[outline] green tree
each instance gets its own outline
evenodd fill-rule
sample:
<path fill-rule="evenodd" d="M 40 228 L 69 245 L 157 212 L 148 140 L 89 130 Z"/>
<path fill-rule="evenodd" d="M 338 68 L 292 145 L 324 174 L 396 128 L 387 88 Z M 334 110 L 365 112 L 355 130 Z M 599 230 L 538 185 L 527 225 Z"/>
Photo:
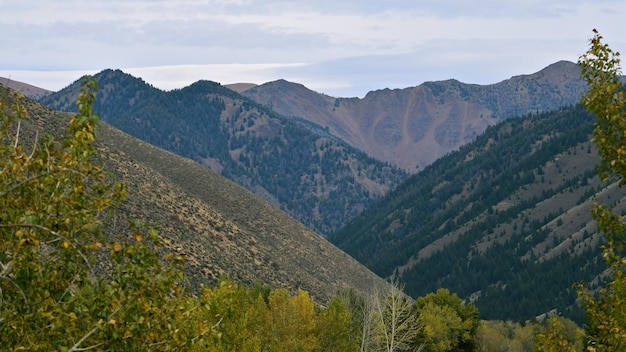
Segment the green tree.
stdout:
<path fill-rule="evenodd" d="M 318 317 L 315 326 L 315 330 L 317 338 L 317 345 L 315 350 L 322 352 L 328 351 L 345 352 L 358 351 L 359 341 L 357 331 L 353 328 L 352 321 L 352 314 L 344 302 L 339 297 L 334 297 L 330 302 L 328 306 Z"/>
<path fill-rule="evenodd" d="M 306 291 L 299 290 L 297 295 L 292 297 L 285 288 L 273 290 L 268 297 L 268 302 L 271 318 L 269 330 L 272 335 L 271 346 L 270 351 L 313 351 L 317 342 L 314 332 L 315 324 L 315 308 L 313 302 Z"/>
<path fill-rule="evenodd" d="M 196 351 L 261 351 L 263 346 L 269 345 L 271 339 L 270 320 L 270 314 L 266 303 L 259 291 L 254 291 L 245 286 L 239 285 L 223 277 L 214 288 L 204 288 L 200 296 L 202 308 L 194 312 L 193 322 L 200 326 L 199 330 L 212 332 L 211 336 L 198 342 L 194 347 Z"/>
<path fill-rule="evenodd" d="M 626 183 L 626 98 L 624 86 L 620 81 L 621 71 L 619 53 L 612 51 L 608 45 L 602 42 L 603 38 L 594 28 L 594 35 L 590 42 L 590 49 L 580 57 L 578 63 L 581 68 L 583 77 L 589 86 L 581 101 L 587 110 L 595 115 L 596 119 L 593 138 L 601 158 L 599 173 L 603 181 L 617 181 L 621 187 Z M 586 332 L 588 336 L 588 351 L 626 351 L 626 259 L 624 255 L 626 248 L 626 224 L 622 216 L 611 207 L 599 204 L 593 207 L 592 213 L 599 229 L 606 236 L 606 244 L 603 248 L 603 256 L 612 276 L 611 281 L 595 295 L 580 285 L 579 291 L 586 309 Z"/>
<path fill-rule="evenodd" d="M 418 341 L 425 346 L 427 350 L 438 351 L 472 351 L 476 349 L 476 336 L 478 328 L 480 324 L 478 309 L 472 304 L 465 304 L 456 294 L 452 294 L 449 290 L 441 288 L 435 292 L 419 298 L 416 300 L 415 305 L 422 329 L 418 337 Z"/>
<path fill-rule="evenodd" d="M 66 134 L 59 139 L 48 134 L 40 138 L 21 138 L 27 133 L 21 129 L 28 113 L 19 96 L 9 91 L 4 91 L 0 104 L 0 230 L 0 350 L 59 351 L 182 349 L 198 331 L 185 325 L 189 312 L 195 305 L 181 287 L 181 258 L 174 256 L 164 259 L 159 256 L 157 231 L 136 221 L 132 222 L 128 234 L 109 239 L 104 230 L 107 219 L 127 195 L 123 185 L 113 181 L 97 162 L 97 150 L 94 144 L 98 119 L 92 110 L 97 85 L 94 80 L 86 78 L 77 102 L 79 112 L 70 119 Z"/>
<path fill-rule="evenodd" d="M 571 321 L 562 318 L 557 316 L 552 316 L 547 321 L 545 331 L 537 335 L 538 343 L 537 341 L 536 351 L 541 352 L 573 352 L 582 351 L 582 346 L 581 342 L 583 338 L 580 334 L 578 327 Z"/>

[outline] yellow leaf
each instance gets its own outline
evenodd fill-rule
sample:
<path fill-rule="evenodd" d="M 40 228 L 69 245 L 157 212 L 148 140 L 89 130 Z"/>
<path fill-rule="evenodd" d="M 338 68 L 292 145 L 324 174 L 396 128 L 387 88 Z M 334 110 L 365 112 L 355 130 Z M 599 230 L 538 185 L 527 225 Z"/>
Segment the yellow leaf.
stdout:
<path fill-rule="evenodd" d="M 66 241 L 63 242 L 63 247 L 67 249 L 68 247 L 69 249 L 69 243 Z"/>

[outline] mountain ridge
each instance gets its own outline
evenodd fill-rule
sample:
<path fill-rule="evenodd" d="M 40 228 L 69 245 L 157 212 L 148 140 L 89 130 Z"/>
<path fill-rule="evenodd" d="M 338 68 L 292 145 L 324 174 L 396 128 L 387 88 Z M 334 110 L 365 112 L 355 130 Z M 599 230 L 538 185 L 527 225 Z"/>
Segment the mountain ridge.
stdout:
<path fill-rule="evenodd" d="M 384 89 L 368 92 L 364 98 L 336 98 L 314 92 L 300 84 L 279 80 L 263 84 L 245 91 L 241 94 L 284 115 L 299 117 L 328 128 L 330 132 L 371 156 L 415 174 L 438 158 L 471 141 L 487 127 L 507 118 L 526 114 L 552 110 L 577 103 L 585 87 L 580 77 L 578 65 L 561 60 L 533 74 L 521 75 L 490 85 L 466 84 L 454 79 L 425 82 L 417 86 L 398 89 Z"/>
<path fill-rule="evenodd" d="M 485 318 L 522 320 L 555 309 L 569 317 L 580 318 L 572 283 L 582 278 L 594 280 L 600 266 L 597 247 L 600 239 L 585 209 L 595 199 L 611 195 L 597 182 L 592 161 L 593 148 L 589 140 L 592 119 L 574 104 L 548 113 L 538 113 L 546 101 L 580 89 L 578 78 L 570 81 L 578 67 L 571 63 L 560 62 L 537 74 L 517 76 L 492 86 L 467 85 L 455 80 L 426 83 L 415 88 L 374 91 L 366 97 L 371 105 L 361 105 L 358 98 L 339 99 L 315 93 L 302 85 L 281 80 L 267 84 L 280 94 L 264 108 L 269 109 L 292 99 L 302 112 L 344 111 L 357 106 L 361 120 L 351 122 L 354 128 L 366 127 L 369 134 L 354 134 L 364 141 L 386 138 L 397 144 L 408 138 L 418 139 L 426 135 L 440 144 L 437 151 L 445 154 L 393 189 L 392 194 L 361 208 L 364 212 L 338 231 L 330 233 L 329 239 L 382 276 L 399 279 L 414 297 L 444 286 L 477 304 Z M 228 114 L 225 121 L 238 129 L 243 128 L 245 138 L 236 139 L 236 147 L 223 151 L 251 165 L 260 165 L 253 159 L 240 157 L 243 150 L 253 145 L 247 133 L 261 128 L 274 137 L 287 138 L 287 134 L 276 133 L 276 124 L 262 123 L 251 115 L 264 112 L 254 104 L 238 105 L 231 100 L 215 100 L 218 95 L 202 90 L 215 87 L 217 93 L 224 87 L 212 82 L 198 82 L 160 99 L 169 106 L 183 106 L 197 104 L 176 94 L 199 90 L 194 99 L 209 100 L 225 107 L 222 111 L 246 110 L 238 118 Z M 287 115 L 289 123 L 304 125 L 336 142 L 336 129 L 299 116 Z M 300 137 L 297 145 L 316 145 L 315 156 L 331 145 Z M 151 101 L 139 100 L 137 90 L 127 89 L 131 96 L 123 103 L 150 105 Z M 128 123 L 142 123 L 145 131 L 155 127 L 136 112 Z M 193 128 L 174 137 L 175 143 L 183 143 L 183 136 L 203 130 Z M 526 115 L 508 119 L 504 114 L 520 112 L 520 106 L 530 110 Z M 174 114 L 165 114 L 169 128 L 179 122 Z M 445 151 L 464 138 L 473 140 L 452 151 Z M 486 126 L 483 132 L 473 131 L 477 117 Z M 222 167 L 224 159 L 213 156 L 201 160 L 211 160 Z M 292 194 L 299 204 L 307 204 L 301 194 Z M 218 151 L 225 144 L 212 141 L 211 148 Z M 349 126 L 339 118 L 332 120 L 340 126 Z M 352 184 L 353 178 L 344 177 L 341 183 Z M 406 111 L 411 106 L 411 114 L 403 116 L 397 111 Z M 398 120 L 408 124 L 398 131 Z M 537 295 L 537 287 L 541 287 L 545 297 Z M 321 187 L 312 191 L 319 198 Z M 389 111 L 381 115 L 376 111 Z M 157 110 L 171 111 L 165 107 Z"/>
<path fill-rule="evenodd" d="M 338 228 L 402 180 L 407 175 L 403 171 L 374 159 L 318 128 L 278 114 L 266 107 L 258 104 L 215 82 L 199 81 L 185 88 L 164 92 L 120 70 L 105 70 L 95 76 L 100 85 L 94 110 L 107 122 L 136 137 L 194 160 L 244 186 L 286 211 L 317 232 L 324 235 Z M 75 111 L 76 107 L 71 103 L 78 94 L 79 81 L 40 100 L 55 110 Z"/>

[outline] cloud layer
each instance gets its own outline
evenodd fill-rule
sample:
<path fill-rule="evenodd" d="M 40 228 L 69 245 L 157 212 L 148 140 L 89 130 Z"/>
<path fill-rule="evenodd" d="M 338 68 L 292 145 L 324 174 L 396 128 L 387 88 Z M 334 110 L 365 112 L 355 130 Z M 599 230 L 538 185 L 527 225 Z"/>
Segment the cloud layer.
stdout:
<path fill-rule="evenodd" d="M 3 2 L 3 14 L 0 18 L 0 44 L 8 55 L 0 56 L 0 76 L 8 76 L 53 90 L 60 89 L 79 77 L 76 73 L 94 73 L 106 68 L 120 68 L 163 89 L 179 88 L 199 79 L 207 79 L 225 83 L 244 82 L 261 83 L 281 78 L 305 84 L 309 88 L 335 96 L 362 96 L 370 90 L 413 86 L 428 80 L 455 78 L 470 83 L 494 83 L 516 74 L 531 73 L 559 60 L 575 61 L 585 50 L 593 28 L 597 28 L 615 50 L 625 51 L 626 3 L 622 0 L 555 0 L 548 2 L 536 0 L 489 0 L 478 2 L 459 0 L 422 1 L 404 0 L 389 1 L 271 0 L 65 0 L 8 0 Z"/>

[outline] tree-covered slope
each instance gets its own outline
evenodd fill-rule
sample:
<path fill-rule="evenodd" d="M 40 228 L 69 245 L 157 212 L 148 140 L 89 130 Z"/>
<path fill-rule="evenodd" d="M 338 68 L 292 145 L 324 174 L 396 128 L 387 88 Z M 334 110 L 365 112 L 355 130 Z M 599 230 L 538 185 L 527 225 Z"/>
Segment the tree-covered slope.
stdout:
<path fill-rule="evenodd" d="M 192 159 L 233 180 L 265 198 L 320 233 L 325 234 L 337 229 L 406 177 L 404 172 L 376 160 L 330 136 L 312 132 L 312 128 L 279 115 L 231 90 L 209 81 L 200 81 L 182 89 L 166 92 L 157 89 L 136 78 L 119 71 L 106 70 L 95 76 L 101 88 L 94 108 L 103 120 L 124 131 L 147 142 Z M 79 85 L 74 84 L 45 98 L 41 101 L 56 110 L 71 111 Z"/>
<path fill-rule="evenodd" d="M 384 277 L 394 276 L 404 283 L 408 292 L 415 296 L 445 287 L 476 303 L 484 319 L 526 319 L 553 309 L 580 320 L 575 304 L 576 294 L 571 284 L 581 280 L 593 280 L 603 269 L 602 259 L 598 257 L 600 237 L 591 219 L 590 208 L 595 199 L 616 202 L 622 199 L 624 191 L 600 182 L 594 171 L 599 159 L 590 141 L 593 119 L 578 106 L 553 112 L 511 119 L 489 128 L 474 142 L 438 160 L 423 171 L 411 177 L 345 227 L 329 236 L 330 240 Z"/>

